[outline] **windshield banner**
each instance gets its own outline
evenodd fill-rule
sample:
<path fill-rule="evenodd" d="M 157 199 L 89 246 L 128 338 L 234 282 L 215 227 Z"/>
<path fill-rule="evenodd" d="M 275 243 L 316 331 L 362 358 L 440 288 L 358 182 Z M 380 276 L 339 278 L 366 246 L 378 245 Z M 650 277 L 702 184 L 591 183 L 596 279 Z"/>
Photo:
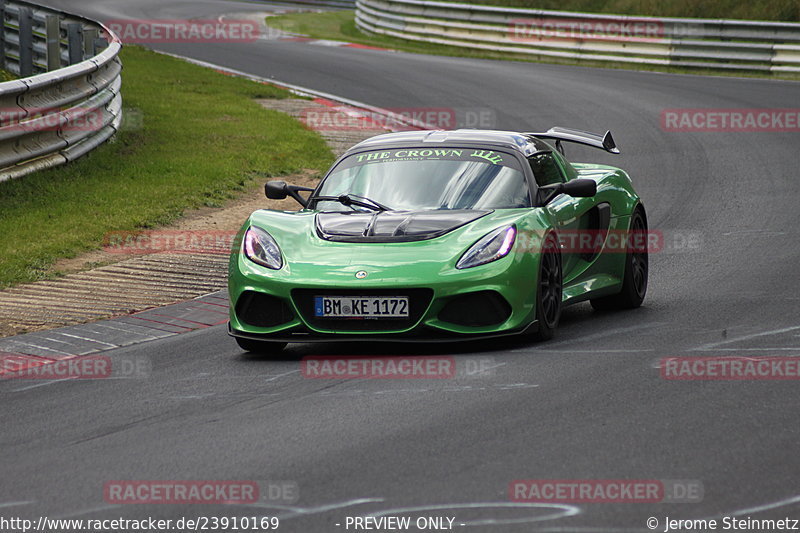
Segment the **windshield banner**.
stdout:
<path fill-rule="evenodd" d="M 520 171 L 519 161 L 513 156 L 506 153 L 492 150 L 457 148 L 402 148 L 396 149 L 367 152 L 352 155 L 342 162 L 336 170 L 340 170 L 356 166 L 373 163 L 417 161 L 453 161 L 472 162 L 509 167 Z"/>

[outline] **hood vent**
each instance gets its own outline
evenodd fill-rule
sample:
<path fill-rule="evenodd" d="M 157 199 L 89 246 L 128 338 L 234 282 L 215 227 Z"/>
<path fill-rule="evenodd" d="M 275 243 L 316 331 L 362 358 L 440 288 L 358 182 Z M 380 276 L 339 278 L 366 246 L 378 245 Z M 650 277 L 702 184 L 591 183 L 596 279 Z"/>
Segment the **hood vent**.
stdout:
<path fill-rule="evenodd" d="M 436 238 L 486 215 L 492 212 L 491 210 L 426 210 L 401 212 L 395 211 L 338 213 L 326 212 L 317 214 L 316 219 L 317 232 L 321 238 L 332 241 L 343 242 L 410 242 Z"/>

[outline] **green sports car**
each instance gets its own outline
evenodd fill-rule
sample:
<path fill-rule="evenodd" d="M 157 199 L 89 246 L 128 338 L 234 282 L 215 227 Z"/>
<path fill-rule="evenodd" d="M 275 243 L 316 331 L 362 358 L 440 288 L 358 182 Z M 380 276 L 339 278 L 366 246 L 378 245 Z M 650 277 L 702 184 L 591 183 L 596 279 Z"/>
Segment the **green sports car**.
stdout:
<path fill-rule="evenodd" d="M 542 341 L 553 337 L 563 306 L 587 300 L 597 309 L 634 308 L 642 304 L 648 284 L 648 239 L 645 209 L 624 170 L 599 164 L 571 163 L 564 157 L 563 142 L 576 142 L 619 154 L 610 132 L 602 135 L 556 127 L 541 134 L 475 130 L 399 132 L 375 136 L 356 145 L 339 158 L 314 190 L 273 181 L 266 184 L 266 196 L 272 199 L 294 198 L 303 208 L 298 211 L 256 210 L 235 238 L 229 266 L 230 333 L 245 351 L 278 352 L 289 342 L 374 340 L 413 341 L 465 340 L 492 336 L 523 335 Z"/>

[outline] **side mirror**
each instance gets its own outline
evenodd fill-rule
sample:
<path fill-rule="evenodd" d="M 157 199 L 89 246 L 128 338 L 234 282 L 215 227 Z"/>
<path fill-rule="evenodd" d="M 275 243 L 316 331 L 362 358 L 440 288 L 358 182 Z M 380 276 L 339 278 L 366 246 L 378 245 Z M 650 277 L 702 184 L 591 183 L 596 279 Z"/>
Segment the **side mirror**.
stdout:
<path fill-rule="evenodd" d="M 285 199 L 288 195 L 288 187 L 286 181 L 276 181 L 268 181 L 265 186 L 265 193 L 267 198 L 276 200 L 280 200 Z"/>
<path fill-rule="evenodd" d="M 592 197 L 596 195 L 597 189 L 597 185 L 595 181 L 590 179 L 582 178 L 562 183 L 540 187 L 537 192 L 537 202 L 539 206 L 544 206 L 557 196 L 562 193 L 572 197 Z"/>
<path fill-rule="evenodd" d="M 306 207 L 309 201 L 299 194 L 300 191 L 311 192 L 315 189 L 312 188 L 290 185 L 281 180 L 274 180 L 266 183 L 265 188 L 265 193 L 267 198 L 277 200 L 281 200 L 290 196 L 298 202 L 301 206 Z"/>
<path fill-rule="evenodd" d="M 563 184 L 560 192 L 573 197 L 592 197 L 596 195 L 597 191 L 597 185 L 594 180 L 585 178 L 581 179 L 574 179 Z"/>

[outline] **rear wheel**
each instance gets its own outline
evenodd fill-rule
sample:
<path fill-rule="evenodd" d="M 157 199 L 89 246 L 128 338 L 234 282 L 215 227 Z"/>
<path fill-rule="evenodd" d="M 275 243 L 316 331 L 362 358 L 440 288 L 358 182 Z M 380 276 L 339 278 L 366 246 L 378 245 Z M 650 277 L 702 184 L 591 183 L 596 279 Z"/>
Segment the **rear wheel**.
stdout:
<path fill-rule="evenodd" d="M 645 297 L 648 285 L 649 259 L 647 248 L 647 223 L 642 209 L 636 209 L 632 217 L 630 227 L 630 235 L 638 236 L 630 239 L 637 244 L 633 249 L 629 248 L 626 253 L 625 268 L 622 289 L 619 293 L 601 298 L 592 299 L 591 304 L 594 309 L 600 311 L 637 308 L 641 305 Z"/>
<path fill-rule="evenodd" d="M 248 339 L 236 337 L 235 339 L 239 347 L 248 352 L 265 355 L 278 355 L 288 343 L 282 342 L 264 341 Z"/>
<path fill-rule="evenodd" d="M 541 341 L 552 339 L 559 322 L 562 306 L 563 277 L 561 255 L 557 240 L 554 235 L 550 234 L 543 243 L 539 271 L 536 300 L 536 314 L 538 329 L 531 336 L 534 340 Z"/>

